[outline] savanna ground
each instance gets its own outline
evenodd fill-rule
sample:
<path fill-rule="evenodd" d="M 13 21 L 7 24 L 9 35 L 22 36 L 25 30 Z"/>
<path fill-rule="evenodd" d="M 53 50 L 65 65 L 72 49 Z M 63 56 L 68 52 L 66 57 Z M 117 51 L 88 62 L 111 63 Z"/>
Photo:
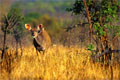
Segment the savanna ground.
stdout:
<path fill-rule="evenodd" d="M 80 48 L 76 46 L 70 47 L 65 47 L 61 45 L 55 45 L 46 51 L 44 55 L 42 53 L 37 56 L 36 51 L 34 47 L 27 47 L 23 48 L 23 53 L 21 57 L 21 53 L 20 49 L 17 58 L 15 55 L 15 49 L 9 49 L 7 54 L 6 59 L 3 60 L 3 63 L 0 64 L 0 80 L 110 80 L 111 78 L 111 70 L 109 66 L 107 66 L 107 67 L 98 62 L 94 63 L 92 62 L 91 57 L 91 53 L 87 50 L 84 48 Z M 120 69 L 119 65 L 114 63 L 113 66 L 113 79 L 115 80 L 119 80 L 119 74 L 120 76 L 119 67 Z"/>

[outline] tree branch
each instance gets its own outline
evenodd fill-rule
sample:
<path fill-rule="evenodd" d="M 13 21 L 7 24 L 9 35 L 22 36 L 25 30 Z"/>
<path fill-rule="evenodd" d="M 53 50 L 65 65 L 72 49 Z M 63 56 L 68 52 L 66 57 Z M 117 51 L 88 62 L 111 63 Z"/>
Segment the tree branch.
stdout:
<path fill-rule="evenodd" d="M 92 30 L 92 26 L 91 17 L 89 12 L 88 7 L 86 3 L 86 0 L 83 0 L 83 1 L 86 11 L 89 24 L 90 31 L 91 35 L 93 31 Z"/>

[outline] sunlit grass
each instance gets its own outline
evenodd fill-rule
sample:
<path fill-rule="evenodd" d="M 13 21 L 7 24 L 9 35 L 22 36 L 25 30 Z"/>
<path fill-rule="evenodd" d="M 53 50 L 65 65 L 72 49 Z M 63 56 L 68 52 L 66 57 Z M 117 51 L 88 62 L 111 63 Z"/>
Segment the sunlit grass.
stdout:
<path fill-rule="evenodd" d="M 84 49 L 79 48 L 75 46 L 74 46 L 70 48 L 59 45 L 55 46 L 54 46 L 49 49 L 43 55 L 42 53 L 37 56 L 36 51 L 33 47 L 24 48 L 23 51 L 23 53 L 21 57 L 19 57 L 21 52 L 19 49 L 19 53 L 17 58 L 14 56 L 15 50 L 13 49 L 8 50 L 8 53 L 12 55 L 8 57 L 10 57 L 14 58 L 12 62 L 11 63 L 11 72 L 9 73 L 6 71 L 8 70 L 2 67 L 0 75 L 0 79 L 3 80 L 9 80 L 7 79 L 16 80 L 29 80 L 27 79 L 33 80 L 37 80 L 35 79 L 42 80 L 109 80 L 111 77 L 111 72 L 110 67 L 107 67 L 103 66 L 99 63 L 93 63 L 90 58 L 91 53 L 88 51 Z M 119 80 L 119 67 L 118 65 L 114 65 L 113 68 L 113 73 L 114 73 L 113 77 L 115 80 Z M 1 65 L 3 65 L 2 63 Z"/>

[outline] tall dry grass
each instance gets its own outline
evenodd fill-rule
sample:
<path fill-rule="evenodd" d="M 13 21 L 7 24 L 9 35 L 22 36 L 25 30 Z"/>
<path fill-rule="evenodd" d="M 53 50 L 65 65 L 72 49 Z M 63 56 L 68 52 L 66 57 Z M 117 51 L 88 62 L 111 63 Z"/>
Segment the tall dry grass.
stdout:
<path fill-rule="evenodd" d="M 70 48 L 58 45 L 52 47 L 48 50 L 46 51 L 44 55 L 42 53 L 37 56 L 36 51 L 33 47 L 25 48 L 23 49 L 23 53 L 21 57 L 20 54 L 20 49 L 19 52 L 18 57 L 15 56 L 15 50 L 13 49 L 8 50 L 8 55 L 0 65 L 1 65 L 0 72 L 0 80 L 110 80 L 111 76 L 111 71 L 110 67 L 107 67 L 103 66 L 99 63 L 93 63 L 90 59 L 90 55 L 92 54 L 88 51 L 87 50 L 76 47 L 75 46 Z M 113 66 L 113 76 L 114 80 L 119 80 L 119 67 L 117 64 Z"/>

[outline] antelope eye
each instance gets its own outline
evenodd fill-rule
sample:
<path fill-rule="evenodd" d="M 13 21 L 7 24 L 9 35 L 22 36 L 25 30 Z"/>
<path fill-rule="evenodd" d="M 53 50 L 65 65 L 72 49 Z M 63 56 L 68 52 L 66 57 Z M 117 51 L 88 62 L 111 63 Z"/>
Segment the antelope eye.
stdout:
<path fill-rule="evenodd" d="M 31 32 L 33 36 L 34 34 L 33 30 L 32 32 Z"/>
<path fill-rule="evenodd" d="M 42 32 L 40 31 L 42 30 L 38 30 L 38 33 Z"/>

